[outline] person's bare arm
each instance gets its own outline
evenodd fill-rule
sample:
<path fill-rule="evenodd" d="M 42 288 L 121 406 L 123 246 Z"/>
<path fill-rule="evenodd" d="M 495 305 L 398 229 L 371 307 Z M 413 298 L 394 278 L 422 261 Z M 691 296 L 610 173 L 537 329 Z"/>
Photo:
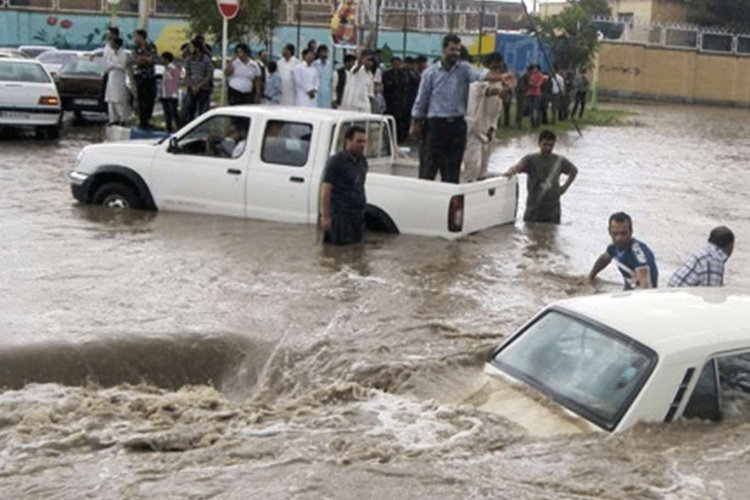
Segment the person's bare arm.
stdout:
<path fill-rule="evenodd" d="M 652 285 L 650 277 L 650 270 L 648 266 L 642 266 L 635 269 L 637 288 L 642 289 L 647 289 L 652 288 Z"/>
<path fill-rule="evenodd" d="M 504 176 L 510 178 L 518 174 L 526 172 L 526 163 L 522 160 L 502 174 Z"/>
<path fill-rule="evenodd" d="M 567 175 L 566 180 L 560 190 L 560 195 L 563 195 L 569 188 L 575 180 L 578 174 L 578 170 L 575 166 L 571 166 L 569 173 Z"/>
<path fill-rule="evenodd" d="M 331 227 L 330 211 L 332 186 L 331 183 L 323 182 L 321 192 L 321 222 L 320 220 L 321 229 L 325 231 L 329 231 Z"/>
<path fill-rule="evenodd" d="M 609 254 L 605 252 L 598 257 L 586 279 L 587 283 L 592 283 L 600 272 L 608 266 L 612 259 L 612 258 Z"/>

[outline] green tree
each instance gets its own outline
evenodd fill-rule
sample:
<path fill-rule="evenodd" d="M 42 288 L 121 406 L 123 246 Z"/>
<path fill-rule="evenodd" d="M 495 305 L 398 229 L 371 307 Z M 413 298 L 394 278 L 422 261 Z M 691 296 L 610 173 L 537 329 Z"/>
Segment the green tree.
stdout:
<path fill-rule="evenodd" d="M 687 2 L 690 21 L 697 24 L 720 28 L 725 28 L 734 31 L 746 31 L 750 30 L 750 3 L 746 0 L 692 0 Z"/>
<path fill-rule="evenodd" d="M 587 66 L 598 48 L 597 29 L 591 19 L 591 14 L 578 4 L 572 4 L 564 9 L 561 13 L 544 19 L 536 19 L 536 30 L 550 51 L 555 62 L 559 67 L 569 69 L 581 68 Z"/>
<path fill-rule="evenodd" d="M 609 6 L 607 0 L 579 0 L 576 4 L 592 16 L 603 17 L 610 17 L 612 14 L 611 8 Z"/>
<path fill-rule="evenodd" d="M 278 13 L 282 7 L 281 0 L 242 0 L 239 13 L 228 25 L 229 39 L 234 42 L 246 41 L 252 37 L 257 37 L 267 41 L 270 33 L 278 24 Z M 187 15 L 191 33 L 195 35 L 202 34 L 220 37 L 222 29 L 222 19 L 215 2 L 204 0 L 164 0 L 179 12 Z"/>

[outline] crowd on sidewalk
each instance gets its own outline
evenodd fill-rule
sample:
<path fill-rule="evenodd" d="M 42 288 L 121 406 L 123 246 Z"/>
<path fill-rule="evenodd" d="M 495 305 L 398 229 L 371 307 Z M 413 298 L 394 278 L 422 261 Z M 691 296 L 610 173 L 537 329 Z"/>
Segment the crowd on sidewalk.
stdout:
<path fill-rule="evenodd" d="M 222 70 L 227 82 L 228 104 L 278 104 L 290 106 L 329 108 L 388 114 L 396 119 L 398 140 L 404 142 L 409 134 L 413 110 L 424 71 L 430 66 L 426 56 L 393 57 L 386 62 L 380 49 L 344 52 L 342 64 L 335 68 L 329 47 L 311 40 L 299 53 L 293 44 L 285 45 L 276 61 L 266 49 L 254 53 L 246 43 L 236 44 L 231 58 Z M 138 127 L 151 129 L 154 103 L 161 102 L 167 131 L 171 132 L 210 108 L 215 84 L 213 52 L 203 37 L 197 36 L 182 46 L 179 54 L 159 53 L 145 30 L 136 30 L 132 36 L 134 47 L 132 51 L 125 50 L 119 30 L 113 26 L 108 33 L 108 43 L 104 50 L 105 86 L 104 97 L 108 105 L 110 125 L 128 122 L 133 104 Z M 512 74 L 504 65 L 495 69 L 506 73 L 507 91 L 499 94 L 500 100 L 473 99 L 469 106 L 497 105 L 497 117 L 503 127 L 522 126 L 524 118 L 528 118 L 532 128 L 583 114 L 590 85 L 583 72 L 561 72 L 556 68 L 550 73 L 542 73 L 539 65 L 530 65 L 522 75 Z M 516 101 L 515 120 L 511 119 L 511 102 Z M 161 78 L 157 77 L 156 67 L 163 67 Z M 492 54 L 484 63 L 488 65 L 497 54 Z M 468 59 L 468 52 L 462 47 L 463 58 Z M 128 76 L 132 82 L 131 89 L 126 88 Z"/>

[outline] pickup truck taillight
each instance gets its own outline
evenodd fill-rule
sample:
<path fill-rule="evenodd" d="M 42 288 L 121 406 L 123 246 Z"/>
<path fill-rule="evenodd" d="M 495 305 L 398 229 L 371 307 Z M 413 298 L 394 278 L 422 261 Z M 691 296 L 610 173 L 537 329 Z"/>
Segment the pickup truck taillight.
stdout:
<path fill-rule="evenodd" d="M 39 99 L 38 104 L 41 105 L 46 105 L 55 106 L 59 105 L 59 98 L 55 96 L 41 96 Z"/>
<path fill-rule="evenodd" d="M 461 232 L 463 228 L 464 208 L 464 195 L 456 195 L 451 198 L 449 205 L 448 220 L 448 228 L 450 232 Z"/>

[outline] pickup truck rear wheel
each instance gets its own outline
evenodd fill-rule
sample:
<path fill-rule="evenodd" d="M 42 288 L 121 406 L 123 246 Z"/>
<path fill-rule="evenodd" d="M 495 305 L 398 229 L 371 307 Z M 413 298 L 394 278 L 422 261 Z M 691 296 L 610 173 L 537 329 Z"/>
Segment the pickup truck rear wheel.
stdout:
<path fill-rule="evenodd" d="M 137 194 L 133 188 L 126 184 L 118 182 L 105 183 L 97 189 L 93 198 L 94 205 L 101 205 L 105 207 L 118 209 L 127 208 L 132 208 L 136 209 L 141 208 L 140 200 Z"/>

